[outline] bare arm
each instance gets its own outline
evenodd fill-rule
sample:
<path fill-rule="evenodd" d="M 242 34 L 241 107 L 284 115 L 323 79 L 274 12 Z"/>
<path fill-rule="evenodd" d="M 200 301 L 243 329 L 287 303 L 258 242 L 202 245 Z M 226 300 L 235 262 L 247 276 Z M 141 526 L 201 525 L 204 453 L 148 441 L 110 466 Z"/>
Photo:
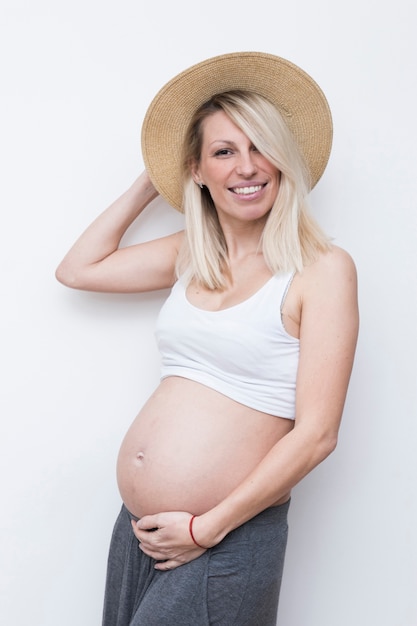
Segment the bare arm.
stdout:
<path fill-rule="evenodd" d="M 145 170 L 127 191 L 98 217 L 83 233 L 68 252 L 56 270 L 56 278 L 64 284 L 72 288 L 95 291 L 118 292 L 138 292 L 164 288 L 171 286 L 175 279 L 175 263 L 182 235 L 178 233 L 152 241 L 119 249 L 120 242 L 127 229 L 146 207 L 158 195 Z"/>
<path fill-rule="evenodd" d="M 335 448 L 355 352 L 358 330 L 357 286 L 355 268 L 350 258 L 344 251 L 337 249 L 320 260 L 317 266 L 305 270 L 303 280 L 302 316 L 300 330 L 300 357 L 297 380 L 295 428 L 276 444 L 252 473 L 228 498 L 196 520 L 195 527 L 202 544 L 217 543 L 223 536 L 261 511 L 281 499 L 305 476 L 329 455 Z"/>
<path fill-rule="evenodd" d="M 292 488 L 332 452 L 335 447 L 353 362 L 358 330 L 357 288 L 355 267 L 349 256 L 342 250 L 336 249 L 331 253 L 325 255 L 313 266 L 305 270 L 302 279 L 302 312 L 300 330 L 300 357 L 297 380 L 296 417 L 294 429 L 276 444 L 247 478 L 226 498 L 215 507 L 194 520 L 194 535 L 201 545 L 209 547 L 218 544 L 227 533 L 247 521 L 266 508 L 285 498 Z M 142 519 L 134 529 L 138 538 L 145 543 L 145 550 L 156 558 L 170 560 L 157 568 L 174 567 L 196 556 L 196 548 L 187 536 L 187 525 L 190 513 L 162 513 Z M 140 528 L 160 527 L 161 533 L 147 534 Z"/>

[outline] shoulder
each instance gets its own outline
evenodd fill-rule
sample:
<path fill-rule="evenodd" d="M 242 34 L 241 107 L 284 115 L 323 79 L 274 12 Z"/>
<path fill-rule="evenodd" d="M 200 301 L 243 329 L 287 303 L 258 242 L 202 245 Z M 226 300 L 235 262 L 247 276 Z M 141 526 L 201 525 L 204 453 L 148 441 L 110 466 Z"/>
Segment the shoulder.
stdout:
<path fill-rule="evenodd" d="M 357 274 L 355 264 L 350 254 L 346 250 L 333 245 L 327 252 L 320 253 L 316 260 L 294 276 L 293 285 L 288 300 L 288 304 L 293 312 L 298 310 L 297 318 L 301 320 L 308 312 L 318 316 L 324 316 L 327 311 L 329 315 L 339 313 L 341 309 L 345 311 L 355 312 L 357 308 Z"/>
<path fill-rule="evenodd" d="M 357 279 L 357 273 L 354 261 L 350 254 L 345 250 L 337 246 L 332 246 L 329 251 L 320 254 L 314 262 L 304 268 L 299 277 L 304 291 L 314 290 L 320 288 L 326 291 L 348 284 L 356 287 Z"/>
<path fill-rule="evenodd" d="M 356 276 L 356 267 L 352 256 L 344 249 L 337 246 L 333 245 L 328 252 L 321 255 L 318 260 L 318 266 L 328 267 L 329 269 L 333 269 L 337 271 L 342 271 L 353 272 Z"/>
<path fill-rule="evenodd" d="M 350 254 L 340 247 L 333 246 L 326 252 L 320 253 L 316 260 L 299 272 L 295 274 L 282 310 L 283 315 L 295 322 L 296 326 L 294 334 L 299 333 L 299 328 L 302 320 L 313 319 L 317 325 L 317 318 L 324 320 L 332 315 L 339 316 L 341 311 L 348 312 L 354 318 L 357 314 L 357 277 L 355 264 Z"/>
<path fill-rule="evenodd" d="M 320 255 L 314 263 L 307 267 L 300 275 L 299 290 L 300 304 L 302 313 L 301 318 L 316 332 L 321 326 L 325 335 L 329 332 L 330 328 L 337 328 L 344 333 L 348 327 L 352 329 L 352 336 L 356 334 L 359 316 L 358 310 L 357 275 L 355 264 L 349 253 L 335 245 L 329 251 Z"/>
<path fill-rule="evenodd" d="M 338 246 L 332 245 L 327 252 L 320 253 L 316 261 L 306 268 L 306 271 L 310 270 L 314 272 L 329 271 L 353 271 L 356 273 L 355 265 L 352 257 L 346 250 Z"/>

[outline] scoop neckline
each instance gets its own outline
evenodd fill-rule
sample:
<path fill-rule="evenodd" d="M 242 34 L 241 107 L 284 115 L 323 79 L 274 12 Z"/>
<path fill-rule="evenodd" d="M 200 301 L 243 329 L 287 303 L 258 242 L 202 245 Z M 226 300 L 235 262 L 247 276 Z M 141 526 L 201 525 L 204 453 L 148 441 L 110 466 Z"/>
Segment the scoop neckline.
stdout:
<path fill-rule="evenodd" d="M 215 310 L 204 309 L 195 305 L 188 300 L 187 291 L 187 286 L 182 284 L 184 295 L 185 300 L 189 306 L 198 311 L 203 313 L 216 314 L 223 313 L 235 309 L 248 303 L 259 295 L 272 281 L 276 279 L 277 274 L 273 274 L 263 285 L 247 298 L 237 303 L 221 309 Z"/>

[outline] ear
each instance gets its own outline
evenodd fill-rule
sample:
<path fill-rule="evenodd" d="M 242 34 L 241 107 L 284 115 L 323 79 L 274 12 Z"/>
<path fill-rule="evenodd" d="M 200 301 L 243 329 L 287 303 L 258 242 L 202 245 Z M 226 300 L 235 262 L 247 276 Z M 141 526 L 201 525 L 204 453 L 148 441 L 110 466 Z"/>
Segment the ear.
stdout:
<path fill-rule="evenodd" d="M 201 183 L 201 179 L 199 167 L 197 162 L 193 161 L 190 165 L 190 172 L 193 179 L 195 183 L 199 185 Z"/>

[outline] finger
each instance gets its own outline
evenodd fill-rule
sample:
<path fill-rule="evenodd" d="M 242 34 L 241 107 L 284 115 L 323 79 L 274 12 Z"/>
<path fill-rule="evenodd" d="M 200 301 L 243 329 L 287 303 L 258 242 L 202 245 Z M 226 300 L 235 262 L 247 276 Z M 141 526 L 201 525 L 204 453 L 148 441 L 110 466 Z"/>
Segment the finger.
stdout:
<path fill-rule="evenodd" d="M 143 541 L 145 543 L 152 543 L 152 540 L 156 540 L 156 534 L 154 537 L 154 532 L 158 530 L 158 528 L 154 528 L 146 530 L 141 530 L 143 529 L 138 528 L 136 521 L 132 520 L 131 523 L 134 534 L 139 541 Z"/>
<path fill-rule="evenodd" d="M 131 520 L 131 525 L 134 533 L 137 538 L 139 539 L 137 529 L 137 524 L 135 520 Z"/>
<path fill-rule="evenodd" d="M 154 547 L 150 547 L 146 545 L 142 542 L 138 541 L 138 548 L 145 554 L 156 561 L 162 562 L 166 562 L 171 556 L 164 550 L 159 549 Z"/>
<path fill-rule="evenodd" d="M 149 531 L 158 529 L 157 515 L 148 515 L 143 517 L 136 522 L 135 523 L 138 530 L 145 530 Z"/>
<path fill-rule="evenodd" d="M 149 551 L 157 551 L 166 549 L 167 547 L 162 541 L 160 536 L 157 532 L 141 531 L 137 531 L 135 534 L 136 538 L 144 548 L 145 548 Z"/>

